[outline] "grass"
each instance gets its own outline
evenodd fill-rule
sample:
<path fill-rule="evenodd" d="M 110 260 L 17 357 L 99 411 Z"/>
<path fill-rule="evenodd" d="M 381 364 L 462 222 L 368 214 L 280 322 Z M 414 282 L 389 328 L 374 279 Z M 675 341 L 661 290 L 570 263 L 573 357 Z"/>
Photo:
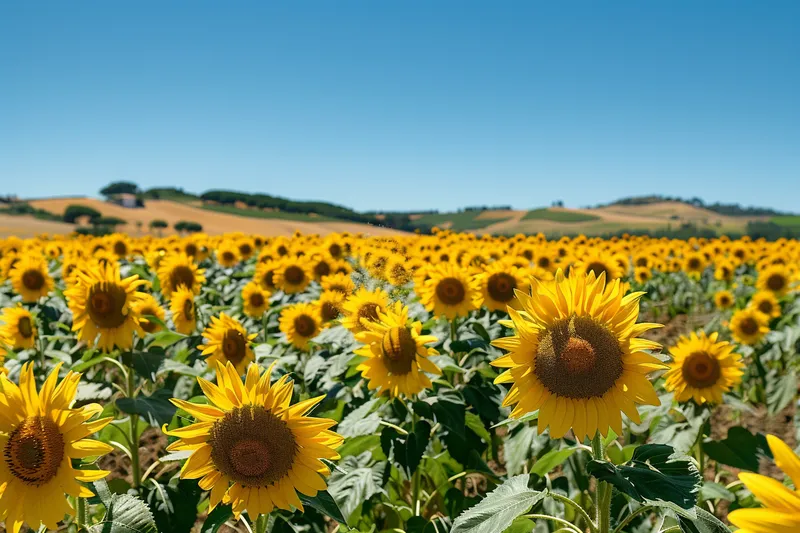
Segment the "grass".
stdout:
<path fill-rule="evenodd" d="M 595 221 L 601 218 L 597 216 L 588 214 L 569 211 L 554 211 L 547 208 L 539 208 L 541 209 L 529 210 L 521 220 L 530 220 L 534 219 L 570 223 Z"/>
<path fill-rule="evenodd" d="M 788 227 L 795 229 L 800 229 L 800 215 L 786 215 L 784 216 L 779 216 L 771 218 L 770 221 L 781 226 Z"/>
<path fill-rule="evenodd" d="M 248 209 L 222 205 L 212 205 L 204 204 L 198 207 L 203 209 L 218 212 L 253 218 L 276 219 L 310 222 L 342 222 L 346 220 L 322 216 L 314 216 L 302 213 L 294 213 L 278 211 L 263 211 L 255 209 Z"/>
<path fill-rule="evenodd" d="M 465 231 L 481 229 L 493 224 L 505 221 L 511 218 L 492 218 L 476 219 L 482 213 L 479 211 L 464 211 L 466 212 L 431 214 L 427 214 L 411 222 L 413 226 L 436 226 L 443 227 L 449 223 L 449 228 L 455 231 Z"/>

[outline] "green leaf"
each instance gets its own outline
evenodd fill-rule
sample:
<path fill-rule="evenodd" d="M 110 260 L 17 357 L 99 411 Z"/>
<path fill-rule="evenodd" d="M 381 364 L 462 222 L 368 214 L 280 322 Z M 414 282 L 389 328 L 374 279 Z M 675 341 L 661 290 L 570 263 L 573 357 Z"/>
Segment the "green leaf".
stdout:
<path fill-rule="evenodd" d="M 525 425 L 521 425 L 516 429 L 505 439 L 504 448 L 504 452 L 506 463 L 506 467 L 510 475 L 515 475 L 523 472 L 523 467 L 532 456 L 542 449 L 544 441 L 549 439 L 545 436 L 538 436 L 536 427 Z"/>
<path fill-rule="evenodd" d="M 306 506 L 312 507 L 324 515 L 340 523 L 346 524 L 346 521 L 338 505 L 331 495 L 328 491 L 322 491 L 312 498 L 299 492 L 300 501 Z"/>
<path fill-rule="evenodd" d="M 160 368 L 165 359 L 165 355 L 162 349 L 158 349 L 151 352 L 126 352 L 122 354 L 122 361 L 125 365 L 134 369 L 137 374 L 143 378 L 155 382 Z"/>
<path fill-rule="evenodd" d="M 511 526 L 515 519 L 529 510 L 545 497 L 545 493 L 529 488 L 530 475 L 526 474 L 511 478 L 491 492 L 476 505 L 464 512 L 455 520 L 451 533 L 495 533 L 502 531 Z"/>
<path fill-rule="evenodd" d="M 187 336 L 170 330 L 163 330 L 153 334 L 153 341 L 149 344 L 152 346 L 166 348 L 178 342 L 183 339 L 187 338 Z"/>
<path fill-rule="evenodd" d="M 766 390 L 768 411 L 769 415 L 773 416 L 781 411 L 793 401 L 797 393 L 798 387 L 798 379 L 797 374 L 791 370 L 782 374 L 777 372 L 771 372 L 767 377 L 767 385 Z"/>
<path fill-rule="evenodd" d="M 225 524 L 229 519 L 233 517 L 232 507 L 229 505 L 219 505 L 210 513 L 208 515 L 201 528 L 200 533 L 217 533 L 221 526 Z"/>
<path fill-rule="evenodd" d="M 465 403 L 459 394 L 452 391 L 441 391 L 435 397 L 424 400 L 430 404 L 437 421 L 450 432 L 462 439 L 465 439 L 466 411 Z"/>
<path fill-rule="evenodd" d="M 687 459 L 676 455 L 673 448 L 667 445 L 647 444 L 636 448 L 631 461 L 625 465 L 617 466 L 610 462 L 593 460 L 587 464 L 587 471 L 599 480 L 609 482 L 622 492 L 643 503 L 647 501 L 660 501 L 672 503 L 683 509 L 693 509 L 700 483 L 700 476 L 693 464 Z"/>
<path fill-rule="evenodd" d="M 158 533 L 154 518 L 148 506 L 140 499 L 129 494 L 111 494 L 104 483 L 100 489 L 96 483 L 97 494 L 101 497 L 106 508 L 105 514 L 102 520 L 88 529 L 89 533 Z"/>
<path fill-rule="evenodd" d="M 557 466 L 561 464 L 573 454 L 577 450 L 573 448 L 567 448 L 560 450 L 552 450 L 547 453 L 536 461 L 530 471 L 531 473 L 539 476 L 543 476 L 547 473 L 551 471 Z"/>
<path fill-rule="evenodd" d="M 384 427 L 381 433 L 381 445 L 384 452 L 388 457 L 393 450 L 395 460 L 402 466 L 409 477 L 410 477 L 417 468 L 419 464 L 430 439 L 431 427 L 430 423 L 424 420 L 420 420 L 414 425 L 413 430 L 406 435 L 402 435 L 395 429 L 391 427 Z"/>
<path fill-rule="evenodd" d="M 450 344 L 450 351 L 454 353 L 469 353 L 474 350 L 488 347 L 489 343 L 482 338 L 473 338 L 469 339 L 455 341 Z"/>
<path fill-rule="evenodd" d="M 436 527 L 430 521 L 423 517 L 419 516 L 413 516 L 407 520 L 405 533 L 438 533 Z"/>
<path fill-rule="evenodd" d="M 723 500 L 731 502 L 736 500 L 735 494 L 720 484 L 715 482 L 705 481 L 702 486 L 699 493 L 700 499 L 705 501 L 708 500 Z"/>
<path fill-rule="evenodd" d="M 487 443 L 491 443 L 491 437 L 488 431 L 485 427 L 480 417 L 473 413 L 467 411 L 465 418 L 466 426 L 468 427 Z"/>
<path fill-rule="evenodd" d="M 328 491 L 337 503 L 344 517 L 349 520 L 355 509 L 375 494 L 383 493 L 383 478 L 387 462 L 373 463 L 370 452 L 365 452 L 357 456 L 345 457 L 339 464 L 339 468 L 333 472 L 328 481 Z"/>
<path fill-rule="evenodd" d="M 491 344 L 491 337 L 483 325 L 478 322 L 473 322 L 471 325 L 472 330 L 481 337 L 486 344 Z"/>
<path fill-rule="evenodd" d="M 172 391 L 168 389 L 158 389 L 150 396 L 139 396 L 135 398 L 120 398 L 116 400 L 116 404 L 119 410 L 128 414 L 137 414 L 143 417 L 152 427 L 161 427 L 162 425 L 170 422 L 177 409 L 169 400 L 172 398 Z"/>
<path fill-rule="evenodd" d="M 695 507 L 697 518 L 693 520 L 681 516 L 678 517 L 680 528 L 683 533 L 730 533 L 730 529 L 723 523 L 713 515 L 700 507 Z"/>
<path fill-rule="evenodd" d="M 703 448 L 708 457 L 719 463 L 741 469 L 758 472 L 760 458 L 764 456 L 772 457 L 765 435 L 759 433 L 753 434 L 743 427 L 736 426 L 729 429 L 726 438 L 720 441 L 711 440 L 704 442 Z"/>
<path fill-rule="evenodd" d="M 512 524 L 508 528 L 503 531 L 503 533 L 529 533 L 533 532 L 536 527 L 536 523 L 528 518 L 523 518 L 521 517 L 514 520 Z"/>
<path fill-rule="evenodd" d="M 381 417 L 376 413 L 370 413 L 379 401 L 378 398 L 368 401 L 351 412 L 340 422 L 336 431 L 341 435 L 347 438 L 368 435 L 375 433 L 380 425 Z"/>

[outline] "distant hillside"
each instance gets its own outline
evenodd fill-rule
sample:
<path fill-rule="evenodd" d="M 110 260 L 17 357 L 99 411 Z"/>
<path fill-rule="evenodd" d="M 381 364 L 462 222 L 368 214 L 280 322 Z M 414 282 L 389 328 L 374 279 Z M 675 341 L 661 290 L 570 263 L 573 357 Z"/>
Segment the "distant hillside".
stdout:
<path fill-rule="evenodd" d="M 706 204 L 702 199 L 695 197 L 688 199 L 658 195 L 649 195 L 647 196 L 629 197 L 623 198 L 611 203 L 603 205 L 599 205 L 596 207 L 605 207 L 619 205 L 646 205 L 658 203 L 669 202 L 683 203 L 689 205 L 706 209 L 713 212 L 728 216 L 742 216 L 746 217 L 761 216 L 778 216 L 791 215 L 791 213 L 782 212 L 769 208 L 749 206 L 745 207 L 738 204 L 728 204 L 720 203 Z"/>

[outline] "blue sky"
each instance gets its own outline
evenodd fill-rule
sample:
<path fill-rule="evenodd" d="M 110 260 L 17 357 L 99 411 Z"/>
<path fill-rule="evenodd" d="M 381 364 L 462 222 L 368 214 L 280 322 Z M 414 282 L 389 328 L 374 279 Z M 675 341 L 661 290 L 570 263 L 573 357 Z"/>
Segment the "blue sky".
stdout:
<path fill-rule="evenodd" d="M 106 2 L 19 2 L 0 5 L 0 192 L 26 197 L 94 193 L 110 180 L 132 180 L 144 187 L 174 185 L 199 193 L 212 187 L 256 191 L 298 199 L 328 200 L 360 209 L 446 209 L 479 204 L 509 204 L 518 208 L 538 207 L 560 198 L 570 207 L 594 204 L 629 195 L 657 193 L 796 210 L 800 183 L 800 1 L 686 0 L 599 2 L 385 0 L 269 2 L 168 1 Z"/>

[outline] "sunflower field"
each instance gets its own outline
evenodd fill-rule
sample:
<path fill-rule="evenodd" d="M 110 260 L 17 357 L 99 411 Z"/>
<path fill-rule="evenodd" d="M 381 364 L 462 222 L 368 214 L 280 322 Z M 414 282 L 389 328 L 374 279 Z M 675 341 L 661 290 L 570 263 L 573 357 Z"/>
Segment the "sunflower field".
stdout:
<path fill-rule="evenodd" d="M 71 236 L 0 239 L 0 530 L 108 533 L 212 533 L 216 532 L 601 533 L 800 533 L 800 480 L 798 388 L 800 337 L 800 243 L 788 240 L 612 238 L 483 237 L 439 231 L 432 234 L 376 238 L 349 234 L 266 237 L 242 234 L 179 237 Z"/>

